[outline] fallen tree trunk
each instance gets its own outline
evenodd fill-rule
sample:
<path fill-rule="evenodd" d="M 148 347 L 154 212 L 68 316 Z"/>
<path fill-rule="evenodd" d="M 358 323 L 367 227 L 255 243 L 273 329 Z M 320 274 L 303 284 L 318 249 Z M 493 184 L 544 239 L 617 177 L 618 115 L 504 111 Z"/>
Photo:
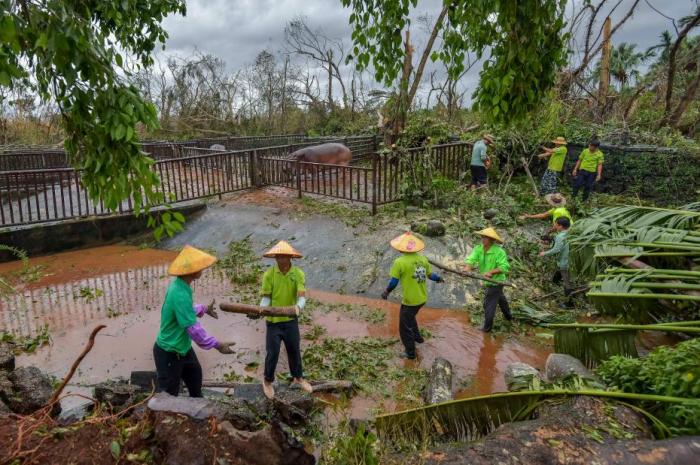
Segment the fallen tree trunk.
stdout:
<path fill-rule="evenodd" d="M 452 365 L 448 360 L 439 357 L 434 360 L 429 376 L 429 380 L 424 393 L 424 400 L 426 404 L 433 404 L 452 400 Z"/>
<path fill-rule="evenodd" d="M 488 278 L 478 274 L 463 271 L 451 268 L 441 263 L 436 261 L 429 258 L 428 261 L 434 266 L 444 271 L 455 274 L 460 276 L 478 280 L 480 280 L 494 284 L 501 285 L 509 287 L 517 287 L 508 281 L 499 281 Z"/>
<path fill-rule="evenodd" d="M 296 310 L 294 306 L 286 307 L 264 307 L 239 303 L 222 303 L 218 306 L 223 312 L 236 313 L 257 316 L 283 316 L 292 317 L 297 316 Z"/>

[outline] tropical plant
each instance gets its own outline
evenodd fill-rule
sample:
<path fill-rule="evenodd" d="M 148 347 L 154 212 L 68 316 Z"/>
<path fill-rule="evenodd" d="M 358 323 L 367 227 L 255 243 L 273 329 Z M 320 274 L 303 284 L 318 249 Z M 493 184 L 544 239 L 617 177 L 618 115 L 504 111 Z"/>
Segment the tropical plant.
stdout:
<path fill-rule="evenodd" d="M 464 399 L 455 400 L 377 416 L 375 420 L 380 439 L 399 447 L 428 441 L 439 442 L 476 440 L 488 434 L 504 423 L 525 420 L 532 418 L 541 402 L 548 400 L 561 399 L 571 396 L 590 396 L 606 399 L 611 399 L 633 404 L 643 403 L 652 408 L 675 406 L 680 410 L 700 414 L 700 401 L 695 397 L 686 398 L 662 395 L 585 389 L 562 389 L 536 390 L 501 393 Z M 668 427 L 656 419 L 653 423 L 657 436 L 662 437 L 686 431 L 675 426 Z"/>
<path fill-rule="evenodd" d="M 681 342 L 676 347 L 659 346 L 644 358 L 634 359 L 616 355 L 600 365 L 596 371 L 606 383 L 617 389 L 631 393 L 673 396 L 697 399 L 700 397 L 700 337 L 689 341 Z M 658 404 L 653 407 L 658 418 L 668 425 L 673 434 L 697 434 L 700 430 L 700 409 L 694 404 Z"/>
<path fill-rule="evenodd" d="M 610 74 L 620 85 L 620 90 L 627 88 L 633 82 L 639 79 L 640 75 L 639 68 L 653 56 L 653 51 L 639 52 L 636 51 L 636 45 L 625 42 L 621 42 L 617 47 L 612 49 L 610 57 Z M 600 75 L 600 63 L 595 73 L 596 77 Z"/>
<path fill-rule="evenodd" d="M 679 322 L 639 325 L 617 324 L 587 324 L 583 323 L 565 324 L 548 324 L 547 327 L 555 329 L 554 336 L 554 348 L 556 353 L 564 353 L 575 357 L 580 360 L 590 368 L 594 367 L 613 356 L 637 357 L 638 353 L 635 342 L 638 331 L 681 332 L 692 334 L 700 334 L 700 321 L 685 321 Z"/>

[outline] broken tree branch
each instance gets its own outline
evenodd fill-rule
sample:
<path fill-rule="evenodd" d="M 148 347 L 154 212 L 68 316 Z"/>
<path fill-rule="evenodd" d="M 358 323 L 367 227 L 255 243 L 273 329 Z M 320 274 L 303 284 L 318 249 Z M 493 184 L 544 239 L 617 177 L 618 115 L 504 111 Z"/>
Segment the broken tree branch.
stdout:
<path fill-rule="evenodd" d="M 218 306 L 223 312 L 235 313 L 258 316 L 285 316 L 292 317 L 297 316 L 296 310 L 294 306 L 286 307 L 263 307 L 255 305 L 251 305 L 238 303 L 222 303 Z"/>
<path fill-rule="evenodd" d="M 428 259 L 429 262 L 436 267 L 444 271 L 452 273 L 460 276 L 483 281 L 498 285 L 501 285 L 511 287 L 516 287 L 515 285 L 507 281 L 499 281 L 491 279 L 481 275 L 464 271 L 454 269 L 447 266 L 432 259 Z"/>

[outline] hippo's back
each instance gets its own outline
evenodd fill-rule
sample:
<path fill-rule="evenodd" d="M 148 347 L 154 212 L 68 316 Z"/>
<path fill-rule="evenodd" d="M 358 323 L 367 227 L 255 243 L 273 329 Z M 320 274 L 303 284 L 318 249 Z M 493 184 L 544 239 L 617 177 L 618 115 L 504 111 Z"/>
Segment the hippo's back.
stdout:
<path fill-rule="evenodd" d="M 349 164 L 352 158 L 352 153 L 348 147 L 340 143 L 325 143 L 315 146 L 311 146 L 295 151 L 292 155 L 292 157 L 305 161 L 314 163 L 337 164 Z"/>

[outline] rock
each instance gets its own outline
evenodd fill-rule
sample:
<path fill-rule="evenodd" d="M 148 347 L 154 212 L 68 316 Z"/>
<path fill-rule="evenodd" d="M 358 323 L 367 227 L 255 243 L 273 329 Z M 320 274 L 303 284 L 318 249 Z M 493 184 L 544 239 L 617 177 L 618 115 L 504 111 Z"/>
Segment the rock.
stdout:
<path fill-rule="evenodd" d="M 446 230 L 445 225 L 441 222 L 437 220 L 431 220 L 427 222 L 425 232 L 424 234 L 429 237 L 435 237 L 444 236 Z"/>
<path fill-rule="evenodd" d="M 15 368 L 15 356 L 13 350 L 14 348 L 12 344 L 4 342 L 0 342 L 0 371 L 12 372 Z"/>
<path fill-rule="evenodd" d="M 13 396 L 13 387 L 12 383 L 8 377 L 9 373 L 0 370 L 0 400 L 5 402 L 9 402 L 9 398 Z"/>
<path fill-rule="evenodd" d="M 0 416 L 6 415 L 12 413 L 11 409 L 3 402 L 5 401 L 0 400 Z"/>
<path fill-rule="evenodd" d="M 414 214 L 419 212 L 420 210 L 420 208 L 414 205 L 407 205 L 404 210 L 405 214 Z"/>
<path fill-rule="evenodd" d="M 29 414 L 39 409 L 47 404 L 54 391 L 51 378 L 36 367 L 21 367 L 14 370 L 8 377 L 12 385 L 13 392 L 11 396 L 8 400 L 8 405 L 14 412 L 22 414 Z M 60 412 L 60 406 L 57 402 L 52 413 L 57 414 Z"/>
<path fill-rule="evenodd" d="M 220 144 L 213 144 L 208 148 L 211 150 L 226 151 L 226 147 L 224 145 Z"/>
<path fill-rule="evenodd" d="M 597 381 L 597 379 L 583 364 L 579 359 L 567 354 L 559 354 L 553 353 L 548 356 L 545 366 L 546 379 L 550 382 L 555 382 L 573 375 L 578 376 L 583 379 Z"/>
<path fill-rule="evenodd" d="M 156 384 L 157 376 L 157 371 L 132 371 L 130 375 L 130 384 L 150 392 Z"/>
<path fill-rule="evenodd" d="M 434 360 L 430 371 L 429 380 L 424 395 L 424 400 L 426 404 L 430 404 L 444 402 L 452 399 L 452 365 L 448 360 L 439 357 Z"/>
<path fill-rule="evenodd" d="M 504 373 L 504 380 L 509 391 L 517 391 L 529 389 L 532 385 L 541 380 L 541 376 L 538 370 L 527 364 L 519 362 L 514 362 L 507 366 Z"/>
<path fill-rule="evenodd" d="M 89 401 L 81 404 L 63 411 L 60 414 L 57 420 L 62 425 L 67 425 L 81 421 L 93 412 L 94 408 L 94 403 Z"/>
<path fill-rule="evenodd" d="M 489 220 L 491 220 L 497 216 L 498 212 L 497 210 L 493 208 L 489 208 L 484 211 L 483 214 L 484 219 Z"/>
<path fill-rule="evenodd" d="M 137 386 L 133 386 L 125 381 L 117 380 L 110 380 L 99 384 L 94 387 L 94 398 L 101 403 L 107 404 L 114 408 L 125 408 L 132 404 L 135 400 L 136 395 L 141 391 Z"/>
<path fill-rule="evenodd" d="M 156 394 L 148 401 L 147 405 L 150 410 L 157 412 L 164 412 L 181 414 L 197 420 L 205 420 L 211 417 L 222 419 L 224 418 L 224 411 L 219 404 L 214 401 L 204 398 L 195 398 L 189 397 L 173 396 L 165 392 L 161 392 Z"/>

